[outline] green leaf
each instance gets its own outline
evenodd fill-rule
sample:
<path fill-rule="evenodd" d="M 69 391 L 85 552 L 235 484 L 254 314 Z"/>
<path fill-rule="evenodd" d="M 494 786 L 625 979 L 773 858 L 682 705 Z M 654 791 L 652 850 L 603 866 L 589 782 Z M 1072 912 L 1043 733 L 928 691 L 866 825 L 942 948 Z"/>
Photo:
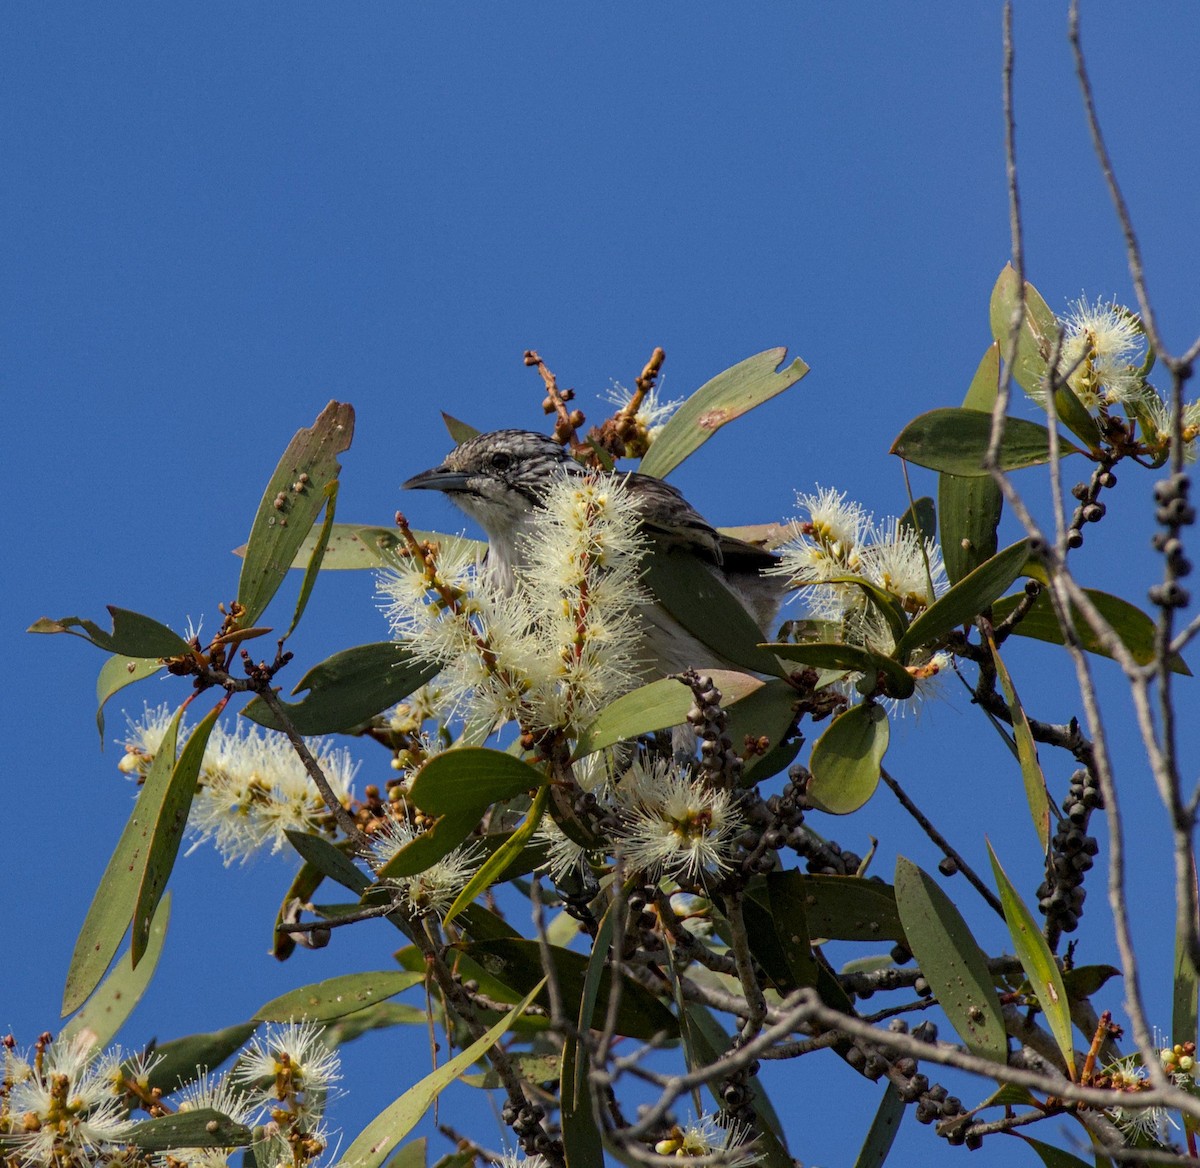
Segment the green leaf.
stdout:
<path fill-rule="evenodd" d="M 720 373 L 690 396 L 665 424 L 639 465 L 639 472 L 663 478 L 724 425 L 793 385 L 809 372 L 808 366 L 798 357 L 784 369 L 779 369 L 787 355 L 786 347 L 778 347 L 755 355 Z"/>
<path fill-rule="evenodd" d="M 549 785 L 539 787 L 530 809 L 521 823 L 493 854 L 484 861 L 464 886 L 445 915 L 443 924 L 449 924 L 462 909 L 473 902 L 476 896 L 498 879 L 519 855 L 538 827 L 544 814 L 549 792 Z"/>
<path fill-rule="evenodd" d="M 870 581 L 856 575 L 832 576 L 821 584 L 842 584 L 856 586 L 863 592 L 867 599 L 887 622 L 894 639 L 899 642 L 904 635 L 909 623 L 907 615 L 898 597 Z"/>
<path fill-rule="evenodd" d="M 410 788 L 411 799 L 424 811 L 433 814 L 447 814 L 471 808 L 481 809 L 528 793 L 547 784 L 547 776 L 529 764 L 504 752 L 480 747 L 464 747 L 446 751 L 433 757 L 420 769 Z"/>
<path fill-rule="evenodd" d="M 780 679 L 770 678 L 728 707 L 727 733 L 735 748 L 741 753 L 748 738 L 756 741 L 766 738 L 769 744 L 766 754 L 746 754 L 743 774 L 743 786 L 780 772 L 791 763 L 803 743 L 803 738 L 795 730 L 796 711 L 798 699 L 797 691 L 788 683 Z M 727 691 L 722 687 L 723 696 Z"/>
<path fill-rule="evenodd" d="M 1038 1154 L 1045 1168 L 1093 1168 L 1088 1163 L 1068 1152 L 1018 1132 L 1012 1132 L 1018 1136 Z"/>
<path fill-rule="evenodd" d="M 146 1152 L 161 1152 L 179 1148 L 228 1148 L 249 1146 L 254 1135 L 249 1127 L 236 1123 L 223 1114 L 211 1108 L 201 1108 L 190 1111 L 181 1111 L 135 1124 L 120 1138 Z"/>
<path fill-rule="evenodd" d="M 396 549 L 404 544 L 396 529 L 370 525 L 333 523 L 321 565 L 321 571 L 376 569 L 395 565 Z M 456 549 L 461 545 L 471 545 L 481 557 L 487 548 L 485 542 L 456 535 L 414 529 L 412 533 L 418 541 L 437 543 L 445 550 Z M 310 530 L 292 562 L 291 569 L 307 569 L 321 533 Z M 233 550 L 235 555 L 244 556 L 246 549 L 245 545 Z"/>
<path fill-rule="evenodd" d="M 472 834 L 482 818 L 483 809 L 478 806 L 464 806 L 441 815 L 432 826 L 421 833 L 392 857 L 378 872 L 379 880 L 388 880 L 416 874 L 425 870 L 451 852 Z"/>
<path fill-rule="evenodd" d="M 459 445 L 479 435 L 482 431 L 454 417 L 445 411 L 441 411 L 441 416 L 444 424 L 453 441 Z"/>
<path fill-rule="evenodd" d="M 199 1077 L 199 1067 L 213 1072 L 241 1047 L 258 1026 L 253 1022 L 244 1022 L 217 1031 L 187 1036 L 154 1046 L 154 1051 L 160 1060 L 151 1069 L 148 1081 L 150 1087 L 169 1093 Z"/>
<path fill-rule="evenodd" d="M 815 807 L 830 814 L 848 814 L 862 807 L 872 796 L 878 783 L 881 764 L 888 745 L 890 728 L 884 709 L 873 703 L 862 703 L 844 711 L 835 718 L 813 747 L 810 760 L 812 779 L 807 795 Z"/>
<path fill-rule="evenodd" d="M 853 1168 L 881 1168 L 889 1153 L 903 1115 L 905 1106 L 895 1085 L 889 1082 Z"/>
<path fill-rule="evenodd" d="M 1036 399 L 1041 397 L 1059 326 L 1056 317 L 1034 286 L 1026 281 L 1024 288 L 1024 314 L 1019 334 L 1013 374 L 1018 384 Z M 1012 318 L 1017 307 L 1020 285 L 1015 269 L 1009 263 L 1002 271 L 993 290 L 989 311 L 992 333 L 1004 356 L 1009 351 Z M 1065 386 L 1055 394 L 1057 413 L 1067 426 L 1091 448 L 1096 448 L 1099 440 L 1097 424 L 1070 389 Z"/>
<path fill-rule="evenodd" d="M 166 626 L 145 615 L 109 605 L 107 609 L 114 621 L 111 634 L 90 620 L 74 616 L 55 619 L 42 617 L 26 630 L 31 633 L 48 634 L 66 633 L 86 640 L 110 653 L 136 658 L 163 658 L 190 654 L 192 650 L 185 640 Z"/>
<path fill-rule="evenodd" d="M 338 1046 L 354 1040 L 371 1031 L 401 1026 L 428 1026 L 429 1016 L 424 1008 L 391 1001 L 382 1001 L 333 1021 L 325 1030 L 325 1039 L 329 1045 Z"/>
<path fill-rule="evenodd" d="M 400 1148 L 387 1164 L 385 1168 L 425 1168 L 427 1161 L 427 1141 L 425 1137 L 421 1137 Z M 469 1163 L 465 1168 L 470 1168 Z M 472 1157 L 470 1163 L 474 1163 Z"/>
<path fill-rule="evenodd" d="M 387 1156 L 413 1129 L 443 1089 L 451 1084 L 470 1066 L 490 1051 L 531 1003 L 544 984 L 544 979 L 516 1006 L 474 1043 L 408 1090 L 371 1121 L 343 1154 L 340 1161 L 358 1168 L 380 1168 Z"/>
<path fill-rule="evenodd" d="M 82 1033 L 87 1033 L 93 1049 L 106 1047 L 117 1034 L 143 995 L 156 968 L 162 951 L 170 914 L 170 896 L 166 895 L 162 900 L 154 916 L 145 953 L 135 970 L 128 950 L 117 962 L 81 1010 L 60 1030 L 59 1039 L 69 1040 Z"/>
<path fill-rule="evenodd" d="M 790 983 L 783 992 L 790 992 L 794 988 L 817 985 L 819 968 L 812 950 L 806 907 L 807 880 L 797 869 L 768 872 L 765 879 L 771 929 L 776 938 L 790 974 Z"/>
<path fill-rule="evenodd" d="M 643 580 L 650 592 L 686 630 L 730 664 L 759 673 L 782 676 L 783 670 L 774 656 L 758 647 L 763 638 L 763 632 L 738 597 L 692 554 L 674 549 L 660 549 L 644 561 Z"/>
<path fill-rule="evenodd" d="M 327 980 L 292 990 L 267 1002 L 254 1013 L 254 1018 L 263 1021 L 282 1021 L 305 1019 L 322 1022 L 342 1017 L 400 993 L 425 981 L 422 975 L 403 971 L 373 971 L 335 976 Z"/>
<path fill-rule="evenodd" d="M 436 674 L 439 667 L 416 659 L 404 645 L 394 642 L 382 642 L 357 646 L 337 653 L 311 668 L 298 682 L 292 692 L 309 691 L 301 701 L 282 703 L 293 724 L 302 735 L 313 735 L 351 730 L 405 698 Z M 281 729 L 282 725 L 261 697 L 257 697 L 242 710 L 244 716 L 268 728 Z"/>
<path fill-rule="evenodd" d="M 1008 671 L 1001 658 L 993 638 L 989 632 L 987 642 L 1012 720 L 1013 732 L 1026 797 L 1042 851 L 1049 847 L 1050 827 L 1050 800 L 1029 723 Z"/>
<path fill-rule="evenodd" d="M 135 861 L 141 863 L 143 871 L 132 916 L 131 955 L 134 966 L 140 961 L 148 943 L 151 922 L 172 870 L 182 840 L 209 736 L 222 707 L 217 706 L 196 726 L 176 761 L 154 822 L 147 847 L 140 851 Z"/>
<path fill-rule="evenodd" d="M 96 719 L 102 750 L 104 745 L 105 722 L 104 707 L 109 698 L 124 688 L 157 673 L 163 666 L 155 659 L 138 658 L 122 655 L 113 655 L 106 660 L 97 678 L 97 705 Z"/>
<path fill-rule="evenodd" d="M 545 977 L 539 941 L 520 939 L 497 938 L 489 941 L 458 943 L 452 947 L 473 960 L 492 977 L 507 986 L 511 996 L 517 996 Z M 617 1014 L 616 1033 L 647 1041 L 664 1032 L 673 1037 L 677 1032 L 676 1020 L 664 1004 L 638 983 L 622 980 Z M 550 946 L 550 953 L 564 1001 L 574 1002 L 582 999 L 589 961 L 585 955 L 558 946 Z M 606 1016 L 612 982 L 612 970 L 606 967 L 601 975 L 596 1004 L 599 1015 Z"/>
<path fill-rule="evenodd" d="M 96 987 L 116 952 L 132 918 L 144 872 L 148 848 L 171 784 L 181 707 L 176 713 L 150 766 L 143 788 L 102 877 L 78 937 L 67 976 L 62 1007 L 63 1016 L 80 1007 Z"/>
<path fill-rule="evenodd" d="M 1034 918 L 1005 873 L 989 841 L 988 848 L 1005 917 L 1017 956 L 1042 1009 L 1051 1032 L 1063 1056 L 1072 1079 L 1076 1077 L 1069 1002 L 1059 968 Z"/>
<path fill-rule="evenodd" d="M 903 856 L 896 858 L 895 894 L 908 945 L 948 1018 L 972 1054 L 1003 1064 L 1007 1057 L 1007 1040 L 1003 1016 L 985 957 L 956 908 L 937 883 Z"/>
<path fill-rule="evenodd" d="M 577 759 L 596 751 L 656 730 L 666 729 L 683 724 L 694 700 L 690 687 L 675 678 L 664 678 L 633 690 L 610 703 L 578 737 L 573 757 Z M 721 693 L 723 706 L 730 706 L 753 694 L 763 686 L 763 680 L 735 671 L 714 670 L 708 673 Z"/>
<path fill-rule="evenodd" d="M 872 679 L 883 673 L 885 693 L 901 700 L 912 695 L 916 686 L 912 675 L 896 660 L 857 646 L 835 642 L 766 643 L 762 646 L 777 656 L 823 670 L 859 672 Z"/>
<path fill-rule="evenodd" d="M 924 496 L 916 499 L 899 519 L 901 529 L 911 529 L 919 539 L 932 540 L 936 539 L 936 514 L 932 497 Z"/>
<path fill-rule="evenodd" d="M 890 452 L 908 461 L 932 470 L 964 477 L 987 476 L 983 461 L 990 442 L 992 417 L 988 412 L 963 408 L 941 407 L 922 414 L 907 424 L 890 448 Z M 1046 463 L 1049 459 L 1049 434 L 1045 425 L 1010 416 L 1006 419 L 998 462 L 1003 470 L 1010 471 Z M 1061 457 L 1083 451 L 1065 438 L 1060 438 Z"/>
<path fill-rule="evenodd" d="M 305 861 L 296 872 L 282 899 L 272 926 L 272 943 L 270 953 L 279 961 L 287 960 L 296 949 L 297 943 L 284 927 L 285 917 L 293 901 L 297 900 L 302 904 L 310 902 L 314 894 L 325 878 L 317 868 Z"/>
<path fill-rule="evenodd" d="M 321 836 L 290 829 L 285 832 L 289 841 L 301 857 L 326 877 L 333 880 L 358 895 L 362 894 L 372 883 L 345 852 Z"/>
<path fill-rule="evenodd" d="M 863 941 L 905 941 L 905 935 L 900 919 L 892 885 L 859 876 L 804 875 L 805 907 L 810 937 L 830 940 Z"/>
<path fill-rule="evenodd" d="M 1196 1041 L 1198 1034 L 1198 972 L 1189 954 L 1183 920 L 1177 920 L 1175 938 L 1172 1018 L 1171 1044 Z M 1196 871 L 1194 865 L 1191 874 L 1193 895 L 1196 896 Z M 1200 927 L 1200 917 L 1193 913 L 1192 926 L 1194 930 Z M 1182 906 L 1177 906 L 1178 913 Z"/>
<path fill-rule="evenodd" d="M 336 479 L 341 466 L 337 456 L 349 448 L 354 431 L 354 411 L 350 405 L 331 401 L 309 428 L 298 431 L 281 458 L 266 487 L 246 545 L 237 598 L 245 610 L 241 622 L 244 628 L 255 624 L 278 589 L 325 502 L 325 485 Z"/>
<path fill-rule="evenodd" d="M 1020 540 L 997 554 L 952 587 L 914 620 L 896 647 L 896 656 L 904 659 L 908 653 L 923 645 L 935 643 L 953 630 L 972 621 L 1002 595 L 1022 573 L 1029 558 L 1028 541 Z"/>
<path fill-rule="evenodd" d="M 949 582 L 954 585 L 995 554 L 998 548 L 997 531 L 1003 507 L 1003 494 L 991 476 L 964 477 L 943 473 L 939 478 L 937 513 L 940 525 L 940 541 Z M 980 362 L 963 402 L 963 408 L 978 410 L 991 414 L 998 392 L 1000 362 L 998 344 L 993 343 Z"/>
<path fill-rule="evenodd" d="M 1086 594 L 1103 617 L 1111 625 L 1136 661 L 1144 666 L 1154 659 L 1155 626 L 1151 618 L 1136 606 L 1114 595 L 1094 589 L 1085 589 Z M 1028 613 L 1013 630 L 1015 634 L 1059 645 L 1063 644 L 1063 635 L 1049 597 L 1044 590 L 1034 602 Z M 1081 647 L 1096 655 L 1111 656 L 1095 635 L 1090 626 L 1076 608 L 1072 606 L 1073 622 Z M 1022 596 L 1000 598 L 994 605 L 993 620 L 999 624 L 1021 603 Z M 1170 662 L 1171 671 L 1187 676 L 1191 676 L 1191 670 L 1177 653 Z M 1043 575 L 1035 565 L 1026 565 L 1026 573 L 1044 583 Z"/>
<path fill-rule="evenodd" d="M 320 570 L 332 531 L 339 485 L 335 479 L 325 484 L 323 492 L 327 500 L 322 524 L 317 532 L 315 545 L 306 567 L 292 621 L 283 639 L 291 636 L 298 624 L 307 605 Z"/>

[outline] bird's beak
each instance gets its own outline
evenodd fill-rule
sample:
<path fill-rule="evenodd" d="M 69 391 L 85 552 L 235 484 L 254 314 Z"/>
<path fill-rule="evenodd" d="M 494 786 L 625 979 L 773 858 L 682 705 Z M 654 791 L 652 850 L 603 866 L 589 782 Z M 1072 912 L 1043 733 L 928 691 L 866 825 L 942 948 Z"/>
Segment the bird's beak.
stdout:
<path fill-rule="evenodd" d="M 443 467 L 436 467 L 415 475 L 402 484 L 402 489 L 432 489 L 448 492 L 467 490 L 468 475 Z"/>

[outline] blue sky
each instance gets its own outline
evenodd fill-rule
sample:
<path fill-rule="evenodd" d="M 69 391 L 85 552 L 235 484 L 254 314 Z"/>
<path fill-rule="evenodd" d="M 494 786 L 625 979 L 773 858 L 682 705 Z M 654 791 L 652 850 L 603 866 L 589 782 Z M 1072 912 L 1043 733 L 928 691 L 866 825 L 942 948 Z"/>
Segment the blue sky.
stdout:
<path fill-rule="evenodd" d="M 988 341 L 987 296 L 1009 253 L 1000 113 L 1000 7 L 996 4 L 858 5 L 429 5 L 28 5 L 11 10 L 2 56 L 3 370 L 10 422 L 2 634 L 11 674 L 2 718 L 16 758 L 7 766 L 5 871 L 11 959 L 0 975 L 0 1025 L 26 1042 L 53 1027 L 74 935 L 130 805 L 112 741 L 98 754 L 91 699 L 101 654 L 78 642 L 27 637 L 22 630 L 40 614 L 99 616 L 108 602 L 212 628 L 236 584 L 238 545 L 279 452 L 331 397 L 355 403 L 358 432 L 344 463 L 339 519 L 387 524 L 400 505 L 422 526 L 462 527 L 438 498 L 400 496 L 398 484 L 448 449 L 441 408 L 482 427 L 542 425 L 540 384 L 520 356 L 535 347 L 587 408 L 616 379 L 629 385 L 655 345 L 666 348 L 665 391 L 681 397 L 744 356 L 781 344 L 813 368 L 800 385 L 718 436 L 673 479 L 715 523 L 755 522 L 789 516 L 795 490 L 836 485 L 882 516 L 905 509 L 899 464 L 885 452 L 906 421 L 934 405 L 957 404 Z M 1127 4 L 1087 2 L 1083 25 L 1104 124 L 1144 244 L 1152 292 L 1168 339 L 1181 350 L 1195 334 L 1199 83 L 1193 64 L 1200 12 L 1182 4 L 1145 7 L 1132 25 Z M 383 924 L 281 966 L 266 956 L 270 921 L 291 870 L 280 858 L 227 870 L 204 848 L 177 869 L 175 917 L 158 980 L 122 1035 L 129 1044 L 227 1025 L 286 988 L 352 969 L 387 967 L 395 941 Z M 1065 39 L 1065 4 L 1017 4 L 1017 113 L 1029 276 L 1056 310 L 1078 294 L 1129 296 L 1121 242 L 1088 144 Z M 986 829 L 1015 870 L 1035 862 L 1017 774 L 963 698 L 954 696 L 897 732 L 893 768 L 981 861 Z M 1162 819 L 1116 686 L 1109 687 L 1122 785 L 1146 861 L 1132 871 L 1153 1018 L 1169 1023 L 1170 896 Z M 874 1108 L 875 1089 L 831 1063 L 787 1069 L 774 1088 L 806 1164 L 848 1163 Z M 1158 568 L 1146 552 L 1152 476 L 1129 473 L 1079 560 L 1083 580 L 1141 602 Z M 367 577 L 341 573 L 324 581 L 293 648 L 305 663 L 385 634 Z M 336 1115 L 351 1137 L 428 1058 L 419 1034 L 347 1051 L 349 1093 Z M 1078 711 L 1068 675 L 1042 651 L 1014 648 L 1010 665 L 1033 713 L 1055 721 Z M 861 852 L 867 831 L 882 835 L 879 871 L 889 872 L 898 849 L 930 869 L 937 857 L 900 827 L 882 792 L 875 809 L 829 830 Z M 1088 960 L 1109 960 L 1098 881 L 1082 931 Z M 908 1118 L 893 1157 L 950 1154 Z M 125 696 L 130 711 L 169 695 L 155 681 Z M 972 1163 L 1009 1163 L 1012 1147 L 991 1141 Z M 385 759 L 366 752 L 360 782 L 386 779 Z M 1063 789 L 1070 767 L 1050 759 L 1051 783 Z M 444 1113 L 478 1101 L 461 1088 Z"/>

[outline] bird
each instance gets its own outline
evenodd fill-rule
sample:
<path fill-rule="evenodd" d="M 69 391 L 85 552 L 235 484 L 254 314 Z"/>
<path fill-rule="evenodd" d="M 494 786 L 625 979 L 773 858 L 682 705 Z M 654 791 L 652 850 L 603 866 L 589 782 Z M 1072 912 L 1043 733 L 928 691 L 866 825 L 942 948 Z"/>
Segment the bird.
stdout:
<path fill-rule="evenodd" d="M 461 443 L 439 464 L 404 481 L 403 488 L 439 490 L 482 527 L 488 538 L 486 567 L 502 590 L 512 591 L 522 555 L 549 487 L 561 476 L 598 474 L 575 460 L 559 441 L 549 435 L 521 429 L 504 429 L 478 434 Z M 677 488 L 658 478 L 632 471 L 611 471 L 623 483 L 640 515 L 640 530 L 647 543 L 646 557 L 683 555 L 702 572 L 724 585 L 737 599 L 758 630 L 764 633 L 775 619 L 785 590 L 781 577 L 763 574 L 779 562 L 774 554 L 750 543 L 719 532 L 698 513 Z M 690 670 L 745 669 L 745 665 L 725 657 L 688 631 L 658 600 L 641 606 L 643 643 L 637 647 L 644 682 Z"/>

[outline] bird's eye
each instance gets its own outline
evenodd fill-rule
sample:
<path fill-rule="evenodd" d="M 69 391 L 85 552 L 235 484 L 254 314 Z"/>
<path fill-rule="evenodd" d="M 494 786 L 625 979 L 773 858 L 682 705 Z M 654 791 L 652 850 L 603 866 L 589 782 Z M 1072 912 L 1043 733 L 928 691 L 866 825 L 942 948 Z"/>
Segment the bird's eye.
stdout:
<path fill-rule="evenodd" d="M 504 471 L 510 468 L 512 464 L 512 457 L 508 453 L 500 451 L 492 454 L 490 458 L 491 467 L 499 471 Z"/>

